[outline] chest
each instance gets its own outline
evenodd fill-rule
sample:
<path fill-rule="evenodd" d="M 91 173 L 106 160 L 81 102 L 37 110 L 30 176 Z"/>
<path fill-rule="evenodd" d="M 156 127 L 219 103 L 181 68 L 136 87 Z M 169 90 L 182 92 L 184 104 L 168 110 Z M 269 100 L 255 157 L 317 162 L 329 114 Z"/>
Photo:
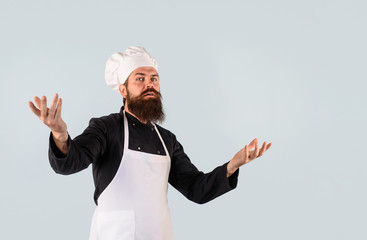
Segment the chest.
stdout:
<path fill-rule="evenodd" d="M 130 150 L 159 155 L 163 156 L 164 154 L 165 156 L 165 151 L 162 143 L 154 127 L 150 125 L 146 125 L 133 123 L 130 122 L 128 123 L 129 127 L 129 138 L 128 147 Z"/>

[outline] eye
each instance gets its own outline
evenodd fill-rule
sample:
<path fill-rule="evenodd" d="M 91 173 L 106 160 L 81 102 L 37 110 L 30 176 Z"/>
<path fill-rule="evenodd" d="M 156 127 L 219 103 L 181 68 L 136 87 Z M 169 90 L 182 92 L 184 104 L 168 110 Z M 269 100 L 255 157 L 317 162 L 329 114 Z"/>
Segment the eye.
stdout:
<path fill-rule="evenodd" d="M 144 81 L 144 78 L 143 77 L 139 77 L 135 79 L 138 81 Z"/>
<path fill-rule="evenodd" d="M 155 82 L 159 80 L 156 78 L 151 78 L 151 81 Z"/>

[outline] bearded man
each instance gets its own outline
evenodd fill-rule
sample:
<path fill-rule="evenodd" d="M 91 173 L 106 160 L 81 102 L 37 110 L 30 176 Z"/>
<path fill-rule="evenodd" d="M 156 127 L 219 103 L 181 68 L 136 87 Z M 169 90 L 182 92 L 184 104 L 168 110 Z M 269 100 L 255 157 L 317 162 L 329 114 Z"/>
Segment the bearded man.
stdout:
<path fill-rule="evenodd" d="M 71 174 L 82 170 L 92 164 L 95 187 L 94 200 L 97 206 L 93 217 L 90 235 L 90 240 L 119 240 L 123 239 L 150 240 L 170 240 L 174 238 L 167 198 L 168 182 L 190 200 L 200 204 L 205 203 L 237 187 L 239 167 L 262 155 L 272 145 L 264 143 L 260 149 L 257 138 L 237 152 L 230 161 L 205 174 L 197 169 L 191 162 L 173 133 L 155 123 L 164 121 L 164 115 L 161 99 L 159 78 L 156 61 L 141 47 L 131 47 L 123 52 L 113 54 L 107 61 L 105 76 L 107 85 L 122 95 L 124 99 L 124 105 L 119 112 L 102 117 L 91 119 L 89 125 L 82 134 L 72 139 L 67 132 L 67 126 L 61 117 L 62 100 L 56 93 L 48 109 L 46 96 L 33 98 L 36 105 L 29 101 L 30 108 L 51 130 L 49 141 L 49 159 L 52 167 L 56 173 L 65 174 Z"/>

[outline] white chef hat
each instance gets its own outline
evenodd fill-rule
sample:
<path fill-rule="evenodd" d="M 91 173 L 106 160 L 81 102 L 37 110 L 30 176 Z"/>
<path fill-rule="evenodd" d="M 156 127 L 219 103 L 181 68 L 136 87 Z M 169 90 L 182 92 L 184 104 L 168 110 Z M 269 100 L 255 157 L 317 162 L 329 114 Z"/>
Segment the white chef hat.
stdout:
<path fill-rule="evenodd" d="M 118 52 L 110 56 L 111 57 L 107 60 L 105 72 L 105 80 L 107 84 L 111 89 L 115 91 L 119 91 L 119 85 L 124 83 L 132 72 L 136 69 L 140 67 L 153 67 L 158 71 L 158 66 L 156 60 L 152 58 L 152 57 L 143 47 L 135 46 L 131 46 L 123 52 Z"/>

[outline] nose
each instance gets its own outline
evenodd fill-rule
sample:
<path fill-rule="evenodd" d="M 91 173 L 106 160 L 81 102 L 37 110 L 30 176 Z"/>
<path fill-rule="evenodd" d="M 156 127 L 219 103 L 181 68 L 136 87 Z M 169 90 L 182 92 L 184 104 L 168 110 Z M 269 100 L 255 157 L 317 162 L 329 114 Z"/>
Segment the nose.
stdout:
<path fill-rule="evenodd" d="M 150 80 L 146 82 L 146 88 L 148 89 L 149 88 L 153 88 L 153 82 L 154 81 Z"/>
<path fill-rule="evenodd" d="M 147 89 L 153 88 L 153 84 L 152 83 L 148 83 L 146 86 L 146 90 Z"/>

